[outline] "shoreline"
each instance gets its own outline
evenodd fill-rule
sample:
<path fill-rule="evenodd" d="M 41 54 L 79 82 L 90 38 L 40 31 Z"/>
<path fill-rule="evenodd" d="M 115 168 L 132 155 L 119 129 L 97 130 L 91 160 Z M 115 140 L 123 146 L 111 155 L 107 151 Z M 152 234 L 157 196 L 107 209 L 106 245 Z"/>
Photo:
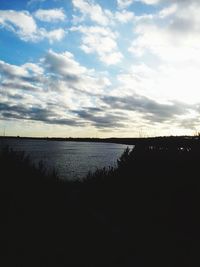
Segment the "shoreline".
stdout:
<path fill-rule="evenodd" d="M 75 138 L 71 137 L 67 138 L 55 137 L 30 137 L 10 136 L 0 136 L 0 141 L 6 139 L 28 140 L 34 140 L 55 141 L 76 142 L 81 142 L 102 143 L 112 143 L 128 145 L 162 145 L 177 145 L 181 146 L 192 145 L 198 144 L 200 140 L 200 136 L 167 136 L 153 137 L 149 137 L 119 138 L 120 137 L 113 138 L 115 137 L 107 138 Z"/>

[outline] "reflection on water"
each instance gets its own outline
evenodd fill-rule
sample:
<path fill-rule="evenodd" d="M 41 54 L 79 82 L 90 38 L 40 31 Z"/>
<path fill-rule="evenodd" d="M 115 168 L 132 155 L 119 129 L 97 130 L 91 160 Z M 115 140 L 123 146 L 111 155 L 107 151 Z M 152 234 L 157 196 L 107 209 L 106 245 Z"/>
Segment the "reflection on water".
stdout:
<path fill-rule="evenodd" d="M 79 142 L 58 141 L 42 140 L 20 139 L 8 139 L 6 140 L 1 140 L 0 146 L 2 147 L 6 143 L 16 151 L 24 151 L 29 154 L 34 163 L 38 164 L 37 163 L 42 160 L 49 169 L 55 168 L 58 172 L 59 176 L 66 179 L 73 179 L 80 178 L 86 175 L 90 171 L 94 171 L 98 168 L 101 168 L 115 165 L 118 159 L 128 145 L 126 145 L 107 143 Z"/>

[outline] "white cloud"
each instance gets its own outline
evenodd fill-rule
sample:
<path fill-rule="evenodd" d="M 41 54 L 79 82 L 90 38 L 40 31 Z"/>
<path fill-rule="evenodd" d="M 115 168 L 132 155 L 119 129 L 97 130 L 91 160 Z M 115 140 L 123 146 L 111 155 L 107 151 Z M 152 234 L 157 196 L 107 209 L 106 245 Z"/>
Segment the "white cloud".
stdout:
<path fill-rule="evenodd" d="M 168 65 L 164 64 L 158 67 L 153 67 L 142 64 L 138 65 L 134 65 L 130 67 L 130 71 L 125 72 L 118 75 L 119 86 L 117 89 L 113 90 L 112 94 L 117 96 L 121 95 L 125 95 L 130 96 L 134 92 L 141 94 L 161 102 L 165 102 L 177 100 L 190 104 L 200 103 L 199 85 L 200 81 L 200 70 L 194 66 L 188 65 L 189 66 L 181 65 Z"/>
<path fill-rule="evenodd" d="M 159 17 L 162 18 L 167 18 L 167 17 L 172 15 L 176 13 L 177 12 L 177 8 L 178 8 L 177 4 L 173 4 L 163 9 L 159 12 Z"/>
<path fill-rule="evenodd" d="M 134 17 L 135 17 L 133 12 L 132 12 L 125 10 L 120 11 L 122 12 L 117 11 L 115 14 L 115 19 L 120 22 L 122 23 L 126 23 L 132 21 L 133 21 Z"/>
<path fill-rule="evenodd" d="M 100 5 L 90 0 L 73 0 L 72 2 L 76 10 L 78 10 L 81 14 L 81 16 L 73 15 L 73 24 L 79 26 L 72 27 L 70 31 L 78 31 L 82 33 L 81 43 L 80 47 L 86 54 L 96 53 L 100 61 L 108 65 L 113 65 L 118 63 L 122 61 L 123 56 L 118 47 L 117 41 L 118 35 L 117 31 L 114 30 L 118 23 L 126 23 L 131 22 L 134 18 L 134 13 L 129 11 L 125 10 L 114 12 L 107 9 L 103 9 Z M 88 20 L 88 18 L 94 23 L 93 26 L 86 26 L 81 23 Z"/>
<path fill-rule="evenodd" d="M 85 16 L 88 16 L 92 21 L 104 26 L 108 25 L 110 22 L 109 15 L 111 14 L 108 10 L 106 11 L 102 9 L 100 5 L 93 2 L 89 0 L 72 0 L 72 2 L 75 8 Z"/>
<path fill-rule="evenodd" d="M 164 0 L 138 0 L 136 1 L 140 1 L 144 3 L 149 5 L 153 5 L 157 4 L 162 1 L 166 1 Z"/>
<path fill-rule="evenodd" d="M 195 3 L 188 5 L 181 2 L 175 5 L 169 6 L 159 12 L 158 17 L 156 16 L 152 18 L 151 23 L 143 21 L 145 20 L 138 21 L 138 23 L 134 30 L 137 37 L 133 40 L 132 45 L 129 49 L 130 51 L 139 56 L 151 53 L 156 56 L 160 59 L 169 62 L 182 62 L 189 61 L 200 62 L 200 49 L 197 44 L 199 43 L 200 39 L 199 28 L 200 30 L 200 20 L 199 15 L 200 9 L 200 5 Z M 168 15 L 170 17 L 168 20 Z"/>
<path fill-rule="evenodd" d="M 54 124 L 70 126 L 85 126 L 92 125 L 96 127 L 108 127 L 113 117 L 109 119 L 105 115 L 103 110 L 95 108 L 95 103 L 100 102 L 99 97 L 110 84 L 109 79 L 103 74 L 97 74 L 93 69 L 89 69 L 83 66 L 74 58 L 73 54 L 67 51 L 62 53 L 57 53 L 50 50 L 38 64 L 28 62 L 23 65 L 19 66 L 0 61 L 0 75 L 1 88 L 0 95 L 1 99 L 0 110 L 0 118 L 10 120 L 26 120 L 42 122 L 46 124 Z M 97 116 L 93 113 L 100 112 L 101 114 Z"/>
<path fill-rule="evenodd" d="M 128 7 L 135 1 L 133 0 L 117 0 L 118 7 L 121 9 L 123 9 Z"/>
<path fill-rule="evenodd" d="M 103 73 L 97 74 L 93 69 L 89 69 L 83 66 L 74 58 L 73 54 L 67 51 L 62 53 L 57 53 L 51 50 L 40 60 L 39 64 L 28 62 L 20 66 L 10 64 L 0 60 L 0 82 L 4 89 L 25 90 L 29 90 L 29 94 L 33 92 L 30 90 L 37 89 L 41 92 L 43 90 L 47 92 L 56 92 L 58 95 L 58 90 L 62 99 L 62 94 L 71 92 L 70 94 L 76 95 L 75 102 L 78 103 L 78 98 L 82 95 L 88 99 L 90 99 L 90 95 L 100 94 L 106 88 L 110 86 L 110 82 L 108 78 Z"/>
<path fill-rule="evenodd" d="M 130 21 L 134 18 L 134 13 L 126 10 L 125 9 L 118 11 L 114 12 L 110 10 L 106 9 L 103 9 L 100 5 L 95 3 L 90 0 L 73 0 L 73 4 L 75 8 L 80 11 L 82 15 L 73 15 L 73 24 L 77 24 L 82 22 L 89 17 L 93 22 L 98 24 L 102 26 L 116 26 L 116 22 L 125 23 L 129 22 Z"/>
<path fill-rule="evenodd" d="M 173 1 L 173 4 L 177 3 L 181 5 L 185 5 L 187 6 L 191 4 L 200 4 L 199 1 L 200 0 L 172 0 L 174 1 L 170 0 L 134 0 L 140 2 L 141 2 L 148 5 L 166 4 L 172 4 Z"/>
<path fill-rule="evenodd" d="M 12 65 L 5 62 L 1 60 L 0 61 L 0 73 L 7 76 L 12 77 L 18 77 L 27 75 L 28 73 L 26 69 L 22 67 L 20 67 L 16 65 Z"/>
<path fill-rule="evenodd" d="M 80 92 L 92 94 L 100 93 L 105 87 L 110 85 L 109 80 L 105 77 L 100 76 L 96 76 L 94 70 L 88 69 L 77 62 L 74 58 L 73 54 L 67 51 L 59 54 L 54 52 L 50 50 L 47 55 L 44 59 L 44 63 L 46 67 L 48 72 L 52 74 L 52 77 L 57 77 L 54 75 L 57 75 L 58 80 L 62 80 L 65 85 L 65 89 L 72 89 Z"/>
<path fill-rule="evenodd" d="M 39 63 L 26 63 L 20 66 L 9 64 L 0 60 L 1 101 L 4 105 L 0 105 L 3 118 L 20 118 L 41 121 L 45 123 L 52 123 L 72 125 L 87 125 L 97 127 L 123 127 L 123 134 L 129 128 L 134 129 L 141 125 L 150 128 L 156 122 L 155 129 L 193 127 L 196 123 L 187 123 L 184 119 L 192 120 L 198 122 L 200 97 L 198 85 L 200 84 L 200 49 L 198 45 L 200 41 L 200 2 L 196 0 L 159 0 L 134 0 L 144 4 L 159 5 L 154 9 L 156 13 L 138 15 L 136 8 L 136 13 L 130 12 L 127 8 L 135 1 L 129 0 L 118 0 L 118 9 L 113 11 L 101 8 L 99 1 L 87 0 L 72 0 L 75 11 L 72 15 L 77 26 L 70 29 L 81 34 L 80 48 L 87 54 L 96 55 L 100 61 L 108 65 L 113 65 L 122 61 L 123 56 L 119 49 L 118 42 L 123 49 L 131 42 L 129 50 L 133 55 L 133 59 L 129 56 L 110 73 L 112 84 L 108 78 L 108 73 L 98 73 L 93 69 L 84 66 L 68 51 L 61 53 L 57 53 L 50 50 Z M 32 14 L 26 11 L 0 11 L 0 26 L 15 33 L 21 40 L 36 42 L 46 39 L 53 42 L 62 40 L 67 32 L 61 28 L 57 29 L 49 23 L 47 28 L 39 28 L 36 18 L 48 22 L 64 21 L 65 14 L 62 9 L 55 9 L 47 10 L 41 9 Z M 125 27 L 122 23 L 132 23 L 133 29 L 132 34 L 130 24 L 127 25 L 128 36 L 122 32 Z M 124 115 L 123 121 L 124 125 L 119 121 Z M 120 74 L 112 74 L 117 72 L 121 68 Z M 130 120 L 127 127 L 126 120 Z"/>
<path fill-rule="evenodd" d="M 67 51 L 61 54 L 53 52 L 51 49 L 47 54 L 45 58 L 45 65 L 51 73 L 56 74 L 58 74 L 64 77 L 72 76 L 74 75 L 78 77 L 80 75 L 82 75 L 86 73 L 86 68 L 82 66 L 77 62 L 74 59 L 73 54 Z"/>
<path fill-rule="evenodd" d="M 32 63 L 24 63 L 26 64 L 22 65 L 22 68 L 26 70 L 27 70 L 33 74 L 40 75 L 42 75 L 44 73 L 44 69 L 40 66 L 36 64 Z"/>
<path fill-rule="evenodd" d="M 109 65 L 115 64 L 121 61 L 123 55 L 119 52 L 116 40 L 117 36 L 117 34 L 113 32 L 108 28 L 97 26 L 85 27 L 87 26 L 80 26 L 78 27 L 72 27 L 71 30 L 74 31 L 79 31 L 83 34 L 82 39 L 81 49 L 86 53 L 97 53 L 98 56 L 101 61 Z"/>
<path fill-rule="evenodd" d="M 44 69 L 39 64 L 29 63 L 29 62 L 23 65 L 19 66 L 7 63 L 3 61 L 0 61 L 0 71 L 1 77 L 0 82 L 1 80 L 2 85 L 17 88 L 24 90 L 23 89 L 40 88 L 40 84 L 44 82 L 44 76 L 43 78 Z"/>
<path fill-rule="evenodd" d="M 46 29 L 41 29 L 38 31 L 38 35 L 37 35 L 35 40 L 38 41 L 36 40 L 41 40 L 45 38 L 47 38 L 50 42 L 51 43 L 55 42 L 56 41 L 61 41 L 64 37 L 66 33 L 62 28 L 57 29 L 48 31 L 44 30 Z"/>
<path fill-rule="evenodd" d="M 199 0 L 172 0 L 174 1 L 170 0 L 134 0 L 140 2 L 141 2 L 148 5 L 166 4 L 173 4 L 171 3 L 175 4 L 176 3 L 180 5 L 184 5 L 187 6 L 193 4 L 200 4 Z"/>
<path fill-rule="evenodd" d="M 59 41 L 63 39 L 65 35 L 65 31 L 61 28 L 56 29 L 52 30 L 47 30 L 43 28 L 38 28 L 38 27 L 35 21 L 31 15 L 28 11 L 21 11 L 5 10 L 1 10 L 0 13 L 0 26 L 1 26 L 17 35 L 21 40 L 25 41 L 38 42 L 46 38 L 46 40 L 47 38 L 50 42 Z"/>
<path fill-rule="evenodd" d="M 64 10 L 61 8 L 57 8 L 55 9 L 41 9 L 37 10 L 34 14 L 36 18 L 42 21 L 48 22 L 52 22 L 63 21 L 67 18 L 66 17 Z"/>
<path fill-rule="evenodd" d="M 100 60 L 106 64 L 109 65 L 114 65 L 118 63 L 122 60 L 123 56 L 121 53 L 122 52 L 117 51 L 119 52 L 105 53 L 104 53 L 100 56 Z"/>
<path fill-rule="evenodd" d="M 22 11 L 4 10 L 0 10 L 0 25 L 11 31 L 15 32 L 17 35 L 21 36 L 22 40 L 24 38 L 29 38 L 34 34 L 37 32 L 37 26 L 34 20 L 28 11 Z"/>

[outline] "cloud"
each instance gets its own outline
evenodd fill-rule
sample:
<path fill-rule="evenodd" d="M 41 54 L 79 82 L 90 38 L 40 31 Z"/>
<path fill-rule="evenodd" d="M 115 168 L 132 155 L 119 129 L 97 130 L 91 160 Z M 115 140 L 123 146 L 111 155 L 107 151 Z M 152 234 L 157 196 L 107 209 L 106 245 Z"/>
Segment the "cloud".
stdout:
<path fill-rule="evenodd" d="M 22 67 L 21 67 L 14 65 L 9 64 L 1 60 L 0 61 L 0 68 L 1 74 L 3 74 L 11 78 L 16 77 L 26 76 L 28 74 L 27 70 Z"/>
<path fill-rule="evenodd" d="M 198 106 L 188 105 L 184 103 L 176 101 L 171 101 L 167 103 L 163 103 L 149 97 L 133 92 L 133 87 L 126 96 L 126 88 L 121 87 L 121 97 L 118 90 L 118 95 L 112 95 L 106 91 L 107 86 L 110 86 L 110 82 L 104 77 L 99 77 L 94 71 L 82 66 L 74 57 L 70 52 L 56 53 L 50 50 L 39 64 L 29 63 L 19 66 L 12 65 L 1 61 L 0 69 L 1 77 L 1 93 L 0 118 L 8 120 L 23 120 L 36 121 L 48 124 L 64 125 L 76 127 L 80 126 L 85 127 L 94 127 L 101 130 L 112 129 L 124 129 L 128 127 L 136 128 L 140 125 L 147 125 L 144 127 L 152 127 L 157 124 L 164 125 L 169 124 L 187 128 L 189 124 L 185 120 L 191 111 L 197 112 L 193 118 L 197 118 L 198 114 Z M 134 73 L 138 75 L 144 73 L 146 78 L 151 77 L 152 73 L 145 71 L 144 65 Z M 127 77 L 118 77 L 124 85 Z M 29 78 L 29 83 L 24 81 L 25 78 Z M 39 88 L 36 88 L 38 84 Z"/>
<path fill-rule="evenodd" d="M 187 103 L 193 104 L 200 101 L 200 96 L 198 86 L 200 82 L 200 73 L 199 69 L 200 63 L 200 49 L 197 44 L 200 42 L 199 23 L 200 1 L 174 1 L 171 6 L 170 1 L 162 1 L 167 5 L 156 13 L 151 20 L 142 19 L 135 22 L 135 26 L 133 30 L 134 37 L 132 40 L 132 44 L 129 50 L 138 61 L 142 62 L 146 62 L 146 68 L 142 68 L 140 73 L 137 64 L 128 74 L 120 75 L 122 79 L 134 87 L 138 92 L 157 99 L 168 100 L 178 99 Z M 128 86 L 126 83 L 126 89 Z"/>
<path fill-rule="evenodd" d="M 31 107 L 26 107 L 18 105 L 13 105 L 5 103 L 0 103 L 0 118 L 24 120 L 38 121 L 49 124 L 55 124 L 69 126 L 80 126 L 84 124 L 80 121 L 75 121 L 74 119 L 66 118 L 58 118 L 57 114 L 53 111 L 48 109 L 49 108 Z"/>
<path fill-rule="evenodd" d="M 172 2 L 171 0 L 134 0 L 140 2 L 141 2 L 148 5 L 166 4 L 171 4 Z M 199 4 L 199 0 L 173 0 L 173 4 L 174 3 L 177 3 L 181 5 L 189 5 L 194 3 Z"/>
<path fill-rule="evenodd" d="M 70 22 L 71 28 L 69 34 L 69 41 L 80 38 L 80 49 L 84 52 L 84 56 L 75 46 L 73 49 L 78 57 L 68 51 L 61 51 L 64 44 L 57 47 L 57 52 L 48 49 L 45 42 L 40 48 L 48 51 L 36 63 L 28 62 L 22 65 L 13 65 L 0 60 L 0 95 L 1 101 L 0 118 L 7 120 L 29 120 L 51 124 L 78 126 L 105 130 L 120 129 L 120 133 L 131 132 L 140 127 L 159 129 L 192 129 L 198 125 L 200 96 L 198 86 L 200 82 L 200 49 L 198 45 L 200 41 L 200 21 L 199 17 L 200 9 L 200 2 L 196 0 L 185 1 L 155 0 L 121 0 L 115 1 L 117 10 L 107 9 L 100 5 L 100 1 L 86 0 L 72 0 L 74 20 Z M 0 10 L 0 27 L 15 33 L 21 40 L 29 42 L 37 42 L 47 40 L 51 43 L 63 40 L 67 32 L 61 27 L 64 23 L 52 24 L 48 22 L 63 22 L 66 17 L 63 9 L 38 9 L 34 8 L 35 12 L 31 13 L 27 11 L 5 10 Z M 97 59 L 105 65 L 95 63 L 95 67 L 98 71 L 89 66 Z M 138 13 L 138 6 L 149 13 Z M 132 3 L 135 12 L 131 12 L 129 8 Z M 88 58 L 87 67 L 83 64 Z M 104 68 L 111 65 L 108 71 Z M 154 7 L 149 7 L 145 5 L 154 5 Z"/>
<path fill-rule="evenodd" d="M 101 25 L 105 26 L 109 25 L 110 22 L 109 17 L 110 13 L 108 10 L 106 11 L 102 9 L 100 5 L 93 2 L 94 1 L 86 0 L 72 0 L 72 3 L 75 9 L 79 11 L 84 17 L 89 17 L 91 20 L 92 21 Z"/>
<path fill-rule="evenodd" d="M 76 10 L 78 10 L 81 14 L 81 16 L 77 16 L 77 14 L 73 14 L 73 24 L 78 26 L 71 27 L 70 31 L 77 31 L 82 33 L 81 43 L 80 48 L 87 54 L 96 53 L 100 61 L 108 65 L 114 65 L 122 61 L 123 55 L 119 50 L 118 46 L 117 41 L 119 35 L 117 31 L 117 27 L 120 23 L 122 24 L 130 22 L 135 18 L 134 13 L 126 10 L 119 10 L 115 12 L 107 9 L 102 8 L 98 3 L 97 5 L 94 1 L 86 0 L 73 0 L 72 2 Z M 87 23 L 90 21 L 94 24 L 93 25 L 87 26 L 83 24 L 83 21 Z"/>
<path fill-rule="evenodd" d="M 64 10 L 61 8 L 57 8 L 53 9 L 38 9 L 34 14 L 35 17 L 39 20 L 47 22 L 54 22 L 63 21 L 67 18 L 66 17 Z"/>
<path fill-rule="evenodd" d="M 20 83 L 16 83 L 16 81 L 12 82 L 14 81 L 5 81 L 1 83 L 1 87 L 6 89 L 13 89 L 26 90 L 32 92 L 41 90 L 41 88 L 39 86 L 32 84 L 28 82 L 25 82 L 21 81 Z"/>
<path fill-rule="evenodd" d="M 34 20 L 28 11 L 23 11 L 5 10 L 0 10 L 0 25 L 11 31 L 15 33 L 23 39 L 28 39 L 32 37 L 37 31 L 37 26 Z"/>
<path fill-rule="evenodd" d="M 121 115 L 121 116 L 114 114 L 113 114 L 110 112 L 102 112 L 102 110 L 101 109 L 91 108 L 86 108 L 84 109 L 83 109 L 72 111 L 76 114 L 81 118 L 89 122 L 91 125 L 96 127 L 97 128 L 119 128 L 123 127 L 126 122 L 126 121 L 125 117 Z"/>
<path fill-rule="evenodd" d="M 43 77 L 42 76 L 44 71 L 42 67 L 36 64 L 32 63 L 27 63 L 23 65 L 19 66 L 11 64 L 9 64 L 1 60 L 0 61 L 0 73 L 2 77 L 1 78 L 1 82 L 5 84 L 8 82 L 10 85 L 11 83 L 14 84 L 15 82 L 15 87 L 18 86 L 23 82 L 27 82 L 31 83 L 31 82 L 35 84 L 43 81 Z"/>
<path fill-rule="evenodd" d="M 111 85 L 109 80 L 104 76 L 97 75 L 94 71 L 83 66 L 78 62 L 70 52 L 57 53 L 50 50 L 39 64 L 29 63 L 19 66 L 9 64 L 2 61 L 0 62 L 1 84 L 1 118 L 10 119 L 39 121 L 48 124 L 52 124 L 78 126 L 91 126 L 100 129 L 120 129 L 128 127 L 126 126 L 136 127 L 143 124 L 150 127 L 155 123 L 166 125 L 167 122 L 173 125 L 179 123 L 179 127 L 184 127 L 184 122 L 191 110 L 196 112 L 195 119 L 198 115 L 198 106 L 189 105 L 182 102 L 174 101 L 168 101 L 168 103 L 164 103 L 149 97 L 145 96 L 140 93 L 134 93 L 133 80 L 139 81 L 143 78 L 149 81 L 155 73 L 143 65 L 132 69 L 129 74 L 119 74 L 118 79 L 121 84 L 115 94 L 105 92 L 106 88 Z M 135 125 L 132 121 L 135 120 Z"/>
<path fill-rule="evenodd" d="M 45 79 L 43 75 L 44 71 L 42 67 L 36 64 L 32 63 L 27 63 L 23 65 L 19 66 L 9 64 L 3 61 L 0 61 L 0 71 L 1 81 L 0 86 L 1 84 L 1 89 L 9 92 L 9 90 L 19 90 L 24 91 L 24 90 L 30 93 L 34 92 L 35 91 L 41 91 L 42 89 L 42 84 L 45 83 Z"/>
<path fill-rule="evenodd" d="M 47 39 L 52 43 L 55 41 L 61 41 L 64 37 L 66 33 L 62 28 L 57 29 L 48 31 L 44 30 L 46 29 L 41 29 L 38 31 L 38 35 L 36 36 L 34 40 L 37 41 L 41 40 L 46 38 Z"/>
<path fill-rule="evenodd" d="M 98 102 L 98 95 L 102 93 L 110 84 L 109 79 L 103 75 L 97 74 L 94 70 L 85 68 L 77 61 L 71 53 L 67 51 L 63 53 L 56 53 L 50 50 L 37 64 L 29 62 L 23 65 L 19 66 L 0 61 L 1 89 L 0 93 L 1 101 L 1 118 L 8 119 L 27 120 L 38 121 L 51 124 L 81 126 L 90 125 L 91 121 L 83 119 L 71 110 L 80 110 L 84 106 L 94 106 L 94 102 Z M 106 118 L 104 122 L 98 117 L 100 125 L 106 124 Z M 95 107 L 89 111 L 95 113 L 99 111 Z"/>
<path fill-rule="evenodd" d="M 116 26 L 116 22 L 119 23 L 126 23 L 131 21 L 134 17 L 134 13 L 123 9 L 123 10 L 118 11 L 114 12 L 110 10 L 106 9 L 104 9 L 98 4 L 93 4 L 95 3 L 89 0 L 73 0 L 73 4 L 75 8 L 75 10 L 78 10 L 81 14 L 81 16 L 80 16 L 73 14 L 73 23 L 74 25 L 79 24 L 89 18 L 92 22 L 103 27 L 109 27 Z"/>
<path fill-rule="evenodd" d="M 146 96 L 157 100 L 163 102 L 172 101 L 176 99 L 189 104 L 194 104 L 200 102 L 199 86 L 200 80 L 200 72 L 199 68 L 195 65 L 188 64 L 186 67 L 184 64 L 179 63 L 175 64 L 170 64 L 163 63 L 155 66 L 150 64 L 137 64 L 130 66 L 129 71 L 125 71 L 120 73 L 117 77 L 118 84 L 112 92 L 113 95 L 130 95 L 133 91 L 139 94 L 146 95 Z"/>
<path fill-rule="evenodd" d="M 65 78 L 66 76 L 66 78 L 71 76 L 72 77 L 77 76 L 77 81 L 79 76 L 85 74 L 86 70 L 86 68 L 82 66 L 77 62 L 74 59 L 74 58 L 73 54 L 67 51 L 63 53 L 57 53 L 50 50 L 47 54 L 45 58 L 45 66 L 48 68 L 50 72 L 54 74 L 58 74 Z"/>
<path fill-rule="evenodd" d="M 92 22 L 103 27 L 109 27 L 116 26 L 116 22 L 119 23 L 126 23 L 130 21 L 134 18 L 134 13 L 126 10 L 119 10 L 115 12 L 107 9 L 103 9 L 100 5 L 93 2 L 94 1 L 86 0 L 73 0 L 72 2 L 76 10 L 80 12 L 82 16 L 73 15 L 74 19 L 73 20 L 74 24 L 76 24 L 80 23 L 89 18 Z M 119 3 L 120 9 L 121 9 L 122 5 L 123 7 L 128 6 L 127 3 L 129 3 L 129 4 L 133 2 L 132 0 L 124 1 L 123 0 L 123 6 L 122 3 L 120 5 Z"/>
<path fill-rule="evenodd" d="M 120 22 L 122 23 L 126 23 L 132 21 L 133 21 L 134 17 L 135 19 L 134 13 L 126 10 L 122 10 L 121 12 L 117 11 L 115 14 L 115 19 Z"/>
<path fill-rule="evenodd" d="M 44 28 L 38 28 L 37 24 L 36 23 L 31 14 L 27 11 L 2 10 L 0 10 L 0 26 L 12 32 L 17 35 L 20 39 L 24 41 L 37 42 L 41 41 L 44 39 L 48 39 L 50 42 L 59 41 L 63 39 L 65 35 L 65 31 L 61 28 L 56 29 L 52 30 L 47 30 Z"/>
<path fill-rule="evenodd" d="M 28 71 L 33 74 L 38 75 L 42 75 L 44 73 L 44 69 L 40 66 L 37 64 L 32 63 L 28 62 L 29 63 L 24 63 L 26 64 L 22 65 L 25 70 Z"/>
<path fill-rule="evenodd" d="M 51 50 L 46 53 L 46 54 L 40 61 L 40 63 L 36 64 L 29 62 L 23 65 L 19 66 L 10 64 L 0 60 L 1 86 L 5 88 L 25 89 L 30 88 L 34 89 L 39 88 L 49 88 L 54 91 L 55 91 L 57 87 L 60 93 L 65 90 L 74 90 L 79 93 L 95 95 L 101 93 L 104 88 L 110 86 L 110 82 L 108 78 L 104 75 L 99 74 L 97 75 L 94 70 L 88 69 L 75 60 L 73 54 L 67 51 L 62 53 L 57 53 Z"/>
<path fill-rule="evenodd" d="M 115 109 L 124 110 L 135 111 L 139 113 L 146 119 L 150 122 L 163 122 L 167 120 L 171 120 L 174 116 L 186 114 L 188 112 L 189 106 L 183 103 L 179 102 L 174 102 L 167 104 L 160 103 L 156 101 L 145 96 L 135 94 L 131 94 L 133 95 L 125 97 L 105 96 L 103 99 L 104 102 L 110 106 L 110 108 Z"/>
<path fill-rule="evenodd" d="M 71 88 L 75 90 L 80 91 L 84 93 L 94 94 L 101 93 L 102 89 L 110 85 L 109 79 L 105 77 L 101 77 L 101 75 L 96 75 L 93 70 L 88 69 L 75 60 L 73 54 L 67 51 L 63 53 L 56 53 L 50 50 L 44 59 L 44 63 L 49 73 L 51 73 L 55 80 L 55 75 L 57 75 L 58 79 L 62 79 L 62 80 L 67 88 Z"/>
<path fill-rule="evenodd" d="M 154 16 L 154 19 L 150 21 L 139 21 L 134 30 L 137 37 L 133 40 L 132 45 L 128 50 L 136 55 L 141 56 L 145 54 L 150 53 L 160 58 L 161 60 L 173 62 L 180 61 L 187 61 L 191 60 L 198 61 L 200 60 L 199 54 L 200 50 L 197 44 L 200 40 L 200 33 L 199 35 L 200 23 L 199 15 L 200 9 L 200 4 L 195 1 L 190 1 L 190 5 L 187 1 L 175 1 L 174 5 L 169 5 L 159 12 L 158 16 Z"/>
<path fill-rule="evenodd" d="M 133 0 L 117 0 L 118 7 L 121 9 L 123 9 L 128 7 L 135 1 Z"/>
<path fill-rule="evenodd" d="M 73 27 L 72 26 L 71 31 L 78 31 L 82 33 L 82 41 L 81 48 L 84 52 L 88 54 L 92 53 L 96 53 L 101 61 L 106 64 L 110 65 L 118 63 L 122 60 L 123 56 L 119 50 L 118 51 L 117 41 L 116 43 L 117 34 L 111 31 L 109 28 L 97 26 L 79 26 L 77 27 Z"/>
<path fill-rule="evenodd" d="M 159 17 L 163 19 L 175 14 L 177 11 L 177 9 L 178 7 L 176 3 L 174 4 L 173 4 L 169 6 L 166 6 L 168 7 L 162 9 L 159 13 Z"/>
<path fill-rule="evenodd" d="M 164 2 L 165 0 L 136 0 L 141 2 L 142 2 L 142 3 L 150 5 L 154 5 L 160 3 L 162 1 Z"/>

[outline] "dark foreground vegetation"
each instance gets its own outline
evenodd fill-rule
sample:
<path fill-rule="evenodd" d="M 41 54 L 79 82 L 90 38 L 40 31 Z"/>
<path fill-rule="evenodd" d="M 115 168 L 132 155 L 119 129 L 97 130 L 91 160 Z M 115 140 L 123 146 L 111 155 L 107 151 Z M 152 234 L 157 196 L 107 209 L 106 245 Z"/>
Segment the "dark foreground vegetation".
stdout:
<path fill-rule="evenodd" d="M 91 174 L 82 182 L 66 182 L 59 180 L 55 173 L 47 174 L 42 164 L 37 169 L 32 165 L 28 157 L 21 153 L 15 153 L 6 148 L 2 151 L 0 156 L 1 176 L 0 181 L 1 215 L 0 228 L 3 247 L 1 260 L 5 260 L 4 266 L 99 266 L 157 266 L 162 267 L 181 266 L 200 266 L 200 146 L 199 142 L 189 144 L 155 144 L 148 143 L 138 144 L 132 151 L 126 150 L 119 160 L 117 169 L 99 170 L 95 174 Z"/>

